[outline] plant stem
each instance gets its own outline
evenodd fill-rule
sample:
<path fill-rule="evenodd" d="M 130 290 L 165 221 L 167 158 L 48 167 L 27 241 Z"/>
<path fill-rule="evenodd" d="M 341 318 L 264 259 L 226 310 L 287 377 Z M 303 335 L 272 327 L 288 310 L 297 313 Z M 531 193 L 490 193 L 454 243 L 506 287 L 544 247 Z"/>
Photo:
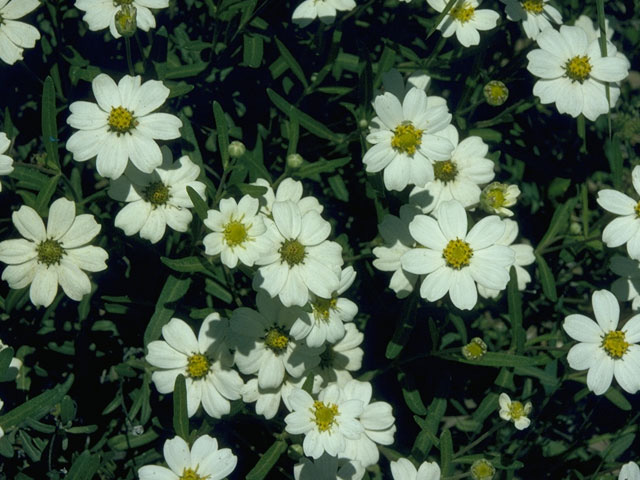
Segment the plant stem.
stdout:
<path fill-rule="evenodd" d="M 129 72 L 131 76 L 135 76 L 135 73 L 132 61 L 131 45 L 130 41 L 130 37 L 124 37 L 125 43 L 126 55 Z"/>

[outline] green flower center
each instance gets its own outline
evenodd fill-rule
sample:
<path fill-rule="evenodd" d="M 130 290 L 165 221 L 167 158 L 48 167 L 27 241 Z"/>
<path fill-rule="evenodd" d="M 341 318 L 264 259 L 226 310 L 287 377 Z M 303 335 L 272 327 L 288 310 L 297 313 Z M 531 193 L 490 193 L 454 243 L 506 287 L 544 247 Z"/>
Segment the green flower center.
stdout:
<path fill-rule="evenodd" d="M 166 204 L 171 197 L 170 192 L 168 187 L 161 182 L 151 182 L 143 191 L 143 197 L 150 203 L 155 207 L 161 206 Z"/>
<path fill-rule="evenodd" d="M 477 480 L 489 480 L 492 478 L 496 471 L 495 467 L 489 462 L 485 459 L 475 461 L 472 465 L 471 470 L 472 479 Z"/>
<path fill-rule="evenodd" d="M 139 122 L 135 119 L 132 112 L 121 106 L 116 107 L 112 107 L 111 111 L 108 118 L 108 124 L 111 130 L 116 132 L 120 135 L 128 132 L 132 129 L 137 126 Z"/>
<path fill-rule="evenodd" d="M 544 4 L 543 0 L 526 0 L 522 2 L 522 6 L 525 11 L 529 13 L 536 14 L 541 14 L 543 11 Z"/>
<path fill-rule="evenodd" d="M 314 415 L 314 420 L 319 431 L 323 432 L 331 429 L 332 426 L 337 423 L 335 417 L 339 414 L 337 405 L 333 404 L 325 404 L 321 401 L 315 401 L 311 410 Z"/>
<path fill-rule="evenodd" d="M 268 330 L 264 338 L 264 342 L 266 346 L 270 349 L 277 355 L 281 354 L 286 351 L 289 341 L 289 336 L 285 333 L 281 327 L 275 326 Z"/>
<path fill-rule="evenodd" d="M 447 183 L 452 181 L 456 178 L 458 171 L 456 165 L 450 159 L 445 161 L 438 161 L 434 162 L 434 171 L 435 179 L 439 180 L 446 184 Z"/>
<path fill-rule="evenodd" d="M 486 197 L 490 206 L 495 209 L 498 209 L 504 206 L 505 202 L 505 193 L 503 189 L 499 188 L 495 188 L 490 190 L 486 195 Z"/>
<path fill-rule="evenodd" d="M 450 240 L 443 251 L 443 256 L 445 259 L 448 266 L 455 269 L 460 269 L 469 265 L 470 258 L 473 256 L 473 251 L 467 242 L 466 242 L 457 238 L 454 240 Z"/>
<path fill-rule="evenodd" d="M 330 311 L 336 309 L 337 299 L 333 298 L 329 299 L 320 298 L 316 298 L 315 302 L 311 302 L 311 305 L 314 316 L 317 321 L 320 320 L 327 322 L 329 319 Z"/>
<path fill-rule="evenodd" d="M 485 86 L 483 90 L 487 103 L 492 106 L 499 106 L 503 104 L 508 98 L 509 90 L 503 82 L 496 80 L 490 80 Z"/>
<path fill-rule="evenodd" d="M 483 340 L 478 337 L 474 337 L 471 342 L 466 345 L 462 348 L 462 352 L 464 357 L 469 360 L 477 360 L 481 358 L 486 354 L 487 350 L 487 346 Z"/>
<path fill-rule="evenodd" d="M 299 241 L 295 240 L 285 240 L 279 250 L 281 257 L 282 261 L 286 262 L 290 267 L 302 263 L 306 255 L 305 248 Z"/>
<path fill-rule="evenodd" d="M 37 245 L 36 249 L 38 262 L 44 264 L 48 267 L 54 264 L 59 264 L 63 256 L 66 252 L 60 243 L 52 239 L 47 239 Z"/>
<path fill-rule="evenodd" d="M 591 71 L 592 67 L 589 60 L 589 57 L 585 55 L 586 56 L 575 56 L 570 59 L 566 62 L 565 67 L 566 74 L 572 81 L 576 81 L 582 83 L 587 79 Z"/>
<path fill-rule="evenodd" d="M 521 402 L 517 401 L 515 401 L 510 403 L 509 409 L 509 413 L 511 417 L 513 420 L 517 420 L 522 417 L 525 416 L 524 407 Z"/>
<path fill-rule="evenodd" d="M 391 145 L 395 150 L 411 155 L 415 154 L 417 147 L 421 145 L 423 131 L 416 128 L 411 124 L 399 125 L 394 131 L 394 135 L 391 141 Z"/>
<path fill-rule="evenodd" d="M 205 355 L 201 354 L 192 354 L 188 359 L 187 372 L 190 377 L 197 380 L 205 377 L 208 373 L 211 367 L 211 362 Z"/>
<path fill-rule="evenodd" d="M 223 236 L 226 242 L 230 247 L 234 247 L 242 244 L 247 240 L 248 234 L 247 229 L 243 223 L 239 221 L 233 220 L 224 226 Z"/>
<path fill-rule="evenodd" d="M 461 4 L 454 7 L 450 10 L 449 15 L 457 20 L 461 23 L 465 23 L 472 19 L 474 15 L 475 10 L 473 6 L 471 6 L 467 1 Z"/>
<path fill-rule="evenodd" d="M 604 337 L 601 345 L 608 355 L 614 359 L 621 359 L 628 350 L 630 345 L 625 338 L 625 332 L 621 331 L 609 331 Z"/>
<path fill-rule="evenodd" d="M 179 480 L 204 480 L 208 479 L 211 475 L 202 476 L 197 473 L 197 468 L 196 466 L 196 470 L 194 470 L 190 468 L 186 468 L 184 469 L 182 474 L 179 478 Z"/>

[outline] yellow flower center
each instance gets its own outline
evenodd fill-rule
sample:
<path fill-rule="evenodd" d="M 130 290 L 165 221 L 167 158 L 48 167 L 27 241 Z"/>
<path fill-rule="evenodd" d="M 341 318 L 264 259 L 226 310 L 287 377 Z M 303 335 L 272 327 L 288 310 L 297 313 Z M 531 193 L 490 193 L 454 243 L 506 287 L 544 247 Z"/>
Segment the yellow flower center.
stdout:
<path fill-rule="evenodd" d="M 179 478 L 179 480 L 204 480 L 208 479 L 211 475 L 202 476 L 197 473 L 197 468 L 194 470 L 190 468 L 185 468 L 182 474 Z"/>
<path fill-rule="evenodd" d="M 330 311 L 336 309 L 337 299 L 333 298 L 330 299 L 318 298 L 313 302 L 311 302 L 311 305 L 315 319 L 318 320 L 322 320 L 326 322 L 329 321 Z"/>
<path fill-rule="evenodd" d="M 587 79 L 591 71 L 592 67 L 589 60 L 589 57 L 585 55 L 586 56 L 577 56 L 573 57 L 566 62 L 565 66 L 566 76 L 575 81 L 582 83 Z"/>
<path fill-rule="evenodd" d="M 457 20 L 461 23 L 465 23 L 472 19 L 474 15 L 475 10 L 473 6 L 472 6 L 467 2 L 458 5 L 454 7 L 450 10 L 449 15 Z"/>
<path fill-rule="evenodd" d="M 522 2 L 522 6 L 525 11 L 529 13 L 536 14 L 541 14 L 543 11 L 544 4 L 543 0 L 526 0 Z"/>
<path fill-rule="evenodd" d="M 634 208 L 635 214 L 636 212 L 636 217 L 640 218 L 640 201 L 639 201 Z"/>
<path fill-rule="evenodd" d="M 211 367 L 211 362 L 205 355 L 201 354 L 192 354 L 188 359 L 187 372 L 190 377 L 194 379 L 201 379 L 205 377 L 209 371 Z"/>
<path fill-rule="evenodd" d="M 499 106 L 506 102 L 508 98 L 509 90 L 503 82 L 496 80 L 490 80 L 485 86 L 483 90 L 484 95 L 486 100 L 489 105 L 494 106 Z"/>
<path fill-rule="evenodd" d="M 283 331 L 280 327 L 274 326 L 267 332 L 264 338 L 264 342 L 267 347 L 271 349 L 274 353 L 278 355 L 286 351 L 289 341 L 289 336 L 283 332 Z"/>
<path fill-rule="evenodd" d="M 281 257 L 282 261 L 286 262 L 291 267 L 298 264 L 302 263 L 306 255 L 305 248 L 299 241 L 295 240 L 285 240 L 279 250 Z"/>
<path fill-rule="evenodd" d="M 456 165 L 450 159 L 445 161 L 438 161 L 434 162 L 434 171 L 435 179 L 439 180 L 446 184 L 447 183 L 454 180 L 456 178 L 458 171 Z"/>
<path fill-rule="evenodd" d="M 476 360 L 481 358 L 486 354 L 487 350 L 487 346 L 483 340 L 478 337 L 474 337 L 471 342 L 466 345 L 462 348 L 462 352 L 464 357 L 469 360 Z"/>
<path fill-rule="evenodd" d="M 247 227 L 241 222 L 236 220 L 232 220 L 224 226 L 223 236 L 226 242 L 230 247 L 234 247 L 242 244 L 247 240 L 248 234 Z"/>
<path fill-rule="evenodd" d="M 622 331 L 609 331 L 604 337 L 602 343 L 602 347 L 611 358 L 616 359 L 621 359 L 625 354 L 628 350 L 630 345 L 625 339 L 625 333 Z"/>
<path fill-rule="evenodd" d="M 489 480 L 492 478 L 496 471 L 495 467 L 489 462 L 485 459 L 475 461 L 472 465 L 471 470 L 472 479 L 477 480 Z"/>
<path fill-rule="evenodd" d="M 391 145 L 395 150 L 411 155 L 415 154 L 417 147 L 421 145 L 423 131 L 416 128 L 411 124 L 407 124 L 399 125 L 394 131 L 394 135 L 391 141 Z"/>
<path fill-rule="evenodd" d="M 455 269 L 460 269 L 469 265 L 469 261 L 473 255 L 473 251 L 470 247 L 468 243 L 458 238 L 454 240 L 450 240 L 443 251 L 443 256 L 445 259 L 448 266 Z"/>
<path fill-rule="evenodd" d="M 338 414 L 338 407 L 334 404 L 325 404 L 321 401 L 315 401 L 311 410 L 314 415 L 314 420 L 319 431 L 323 432 L 331 429 L 332 426 L 337 423 L 335 418 Z"/>
<path fill-rule="evenodd" d="M 36 245 L 37 259 L 38 263 L 43 263 L 48 267 L 54 264 L 59 264 L 62 256 L 66 253 L 60 243 L 52 239 L 48 239 Z"/>
<path fill-rule="evenodd" d="M 133 117 L 133 112 L 119 105 L 118 107 L 112 108 L 108 118 L 108 124 L 111 130 L 117 132 L 118 135 L 126 133 L 136 126 L 140 123 Z"/>
<path fill-rule="evenodd" d="M 515 401 L 510 403 L 509 409 L 509 413 L 511 417 L 513 420 L 517 420 L 525 415 L 524 411 L 524 407 L 521 402 L 517 401 Z"/>
<path fill-rule="evenodd" d="M 486 197 L 490 206 L 495 209 L 498 209 L 504 206 L 505 202 L 505 193 L 503 189 L 499 188 L 494 188 L 489 191 L 486 195 Z"/>
<path fill-rule="evenodd" d="M 161 206 L 166 204 L 171 197 L 170 192 L 168 187 L 161 182 L 151 182 L 143 191 L 143 196 L 147 202 L 151 203 L 155 207 Z"/>

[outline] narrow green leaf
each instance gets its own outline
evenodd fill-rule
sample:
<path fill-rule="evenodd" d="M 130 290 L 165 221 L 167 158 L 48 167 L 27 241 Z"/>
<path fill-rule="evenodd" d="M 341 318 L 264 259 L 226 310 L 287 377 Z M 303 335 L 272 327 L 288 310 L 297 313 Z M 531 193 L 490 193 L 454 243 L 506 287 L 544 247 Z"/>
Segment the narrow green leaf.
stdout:
<path fill-rule="evenodd" d="M 270 89 L 267 89 L 267 94 L 275 106 L 290 117 L 296 117 L 300 124 L 308 131 L 318 137 L 326 139 L 337 143 L 339 140 L 339 136 L 321 123 L 292 105 L 274 91 Z"/>
<path fill-rule="evenodd" d="M 408 341 L 414 328 L 416 319 L 415 310 L 417 299 L 415 291 L 403 305 L 403 309 L 393 335 L 387 345 L 385 355 L 387 359 L 391 360 L 398 356 Z"/>
<path fill-rule="evenodd" d="M 48 390 L 13 409 L 0 417 L 0 426 L 6 431 L 11 428 L 19 426 L 28 418 L 38 420 L 48 414 L 62 399 L 69 390 L 74 380 L 74 376 L 71 374 L 64 383 L 58 385 L 52 389 Z"/>
<path fill-rule="evenodd" d="M 622 186 L 623 159 L 618 138 L 614 137 L 613 139 L 608 139 L 605 141 L 604 150 L 606 156 L 609 162 L 610 170 L 611 170 L 614 189 L 621 190 Z"/>
<path fill-rule="evenodd" d="M 205 220 L 207 217 L 208 206 L 206 202 L 202 198 L 191 186 L 187 186 L 186 190 L 194 206 L 194 209 L 196 213 L 201 220 Z"/>
<path fill-rule="evenodd" d="M 123 451 L 132 448 L 136 448 L 150 443 L 156 440 L 159 436 L 155 430 L 150 429 L 141 434 L 143 435 L 134 436 L 130 434 L 121 434 L 110 438 L 107 443 L 109 447 L 115 450 Z"/>
<path fill-rule="evenodd" d="M 538 271 L 544 295 L 551 301 L 554 302 L 558 300 L 556 289 L 555 281 L 554 276 L 552 272 L 547 263 L 541 255 L 537 253 L 535 253 L 536 262 L 538 267 Z"/>
<path fill-rule="evenodd" d="M 624 411 L 632 411 L 632 405 L 626 398 L 618 389 L 614 388 L 609 388 L 605 394 L 605 398 L 606 398 L 618 408 Z M 0 424 L 2 423 L 0 418 Z"/>
<path fill-rule="evenodd" d="M 304 72 L 300 65 L 295 59 L 294 57 L 282 42 L 276 37 L 274 37 L 275 42 L 280 54 L 284 61 L 292 72 L 300 81 L 306 89 L 309 85 L 304 74 Z"/>
<path fill-rule="evenodd" d="M 379 60 L 377 64 L 376 74 L 373 81 L 373 88 L 379 88 L 382 82 L 382 75 L 388 71 L 394 66 L 395 62 L 396 53 L 390 46 L 385 46 Z"/>
<path fill-rule="evenodd" d="M 543 365 L 549 362 L 549 358 L 543 355 L 532 357 L 499 352 L 487 352 L 482 358 L 475 360 L 468 360 L 460 355 L 454 354 L 444 354 L 438 355 L 443 358 L 462 363 L 480 366 L 495 367 L 517 367 L 533 365 Z"/>
<path fill-rule="evenodd" d="M 13 360 L 14 351 L 12 347 L 7 347 L 0 351 L 0 376 L 2 376 L 9 368 L 12 358 Z"/>
<path fill-rule="evenodd" d="M 84 451 L 75 459 L 64 480 L 91 480 L 100 466 L 100 459 L 99 455 L 93 455 L 88 451 Z"/>
<path fill-rule="evenodd" d="M 192 148 L 192 150 L 187 152 L 190 159 L 202 169 L 203 167 L 203 159 L 196 136 L 188 116 L 181 110 L 179 117 L 182 122 L 182 126 L 180 130 L 182 140 L 189 144 Z"/>
<path fill-rule="evenodd" d="M 173 270 L 182 273 L 201 273 L 212 276 L 212 272 L 206 267 L 205 260 L 200 257 L 192 256 L 190 257 L 185 257 L 177 259 L 172 259 L 165 257 L 160 258 L 161 262 Z"/>
<path fill-rule="evenodd" d="M 184 296 L 187 292 L 191 283 L 191 278 L 182 279 L 169 275 L 160 294 L 156 304 L 155 311 L 148 324 L 144 334 L 144 345 L 146 346 L 150 341 L 157 340 L 160 336 L 162 327 L 171 319 L 175 310 L 171 308 L 166 307 L 165 304 L 177 301 Z"/>
<path fill-rule="evenodd" d="M 635 439 L 636 435 L 635 433 L 628 433 L 617 438 L 612 442 L 606 451 L 604 458 L 605 461 L 610 462 L 614 461 L 628 449 L 633 443 Z"/>
<path fill-rule="evenodd" d="M 154 62 L 155 68 L 159 79 L 164 80 L 172 80 L 192 77 L 197 75 L 206 69 L 210 63 L 206 62 L 201 62 L 185 65 L 171 65 L 166 62 L 162 63 Z"/>
<path fill-rule="evenodd" d="M 222 161 L 223 168 L 226 169 L 229 161 L 229 154 L 228 150 L 229 142 L 228 127 L 224 112 L 218 101 L 213 101 L 213 111 L 216 128 L 219 151 Z"/>
<path fill-rule="evenodd" d="M 60 175 L 55 175 L 49 179 L 49 180 L 39 192 L 36 198 L 36 205 L 35 209 L 41 217 L 44 217 L 48 209 L 50 201 L 56 190 Z"/>
<path fill-rule="evenodd" d="M 445 429 L 440 436 L 441 474 L 444 478 L 451 474 L 452 467 L 453 453 L 453 448 L 452 437 L 449 429 Z"/>
<path fill-rule="evenodd" d="M 294 172 L 295 177 L 306 178 L 322 173 L 333 172 L 337 169 L 345 165 L 351 161 L 351 157 L 342 157 L 342 158 L 331 160 L 319 160 L 312 163 L 307 163 Z"/>
<path fill-rule="evenodd" d="M 14 169 L 10 176 L 18 180 L 18 187 L 26 188 L 30 190 L 39 191 L 50 181 L 50 177 L 41 173 L 34 168 L 29 167 L 25 165 L 18 165 L 14 164 Z"/>
<path fill-rule="evenodd" d="M 229 290 L 223 286 L 217 281 L 206 277 L 205 282 L 205 292 L 210 294 L 221 300 L 229 305 L 233 301 L 233 297 Z"/>
<path fill-rule="evenodd" d="M 189 436 L 189 420 L 187 408 L 187 397 L 185 377 L 180 373 L 176 378 L 174 385 L 173 398 L 173 428 L 176 434 L 188 442 Z"/>
<path fill-rule="evenodd" d="M 42 112 L 41 120 L 42 126 L 43 142 L 47 155 L 47 163 L 50 167 L 60 171 L 60 165 L 57 144 L 58 146 L 58 135 L 56 119 L 56 103 L 55 105 L 56 94 L 53 79 L 48 75 L 44 83 L 42 97 Z"/>
<path fill-rule="evenodd" d="M 557 207 L 553 215 L 546 233 L 545 234 L 537 246 L 535 252 L 540 253 L 544 252 L 544 248 L 553 242 L 561 232 L 568 228 L 570 215 L 574 207 L 577 200 L 575 197 L 562 204 Z"/>
<path fill-rule="evenodd" d="M 518 289 L 517 275 L 515 266 L 512 266 L 510 270 L 510 280 L 507 288 L 509 317 L 511 321 L 512 337 L 511 347 L 514 348 L 517 354 L 522 354 L 524 349 L 525 334 L 522 323 L 523 319 L 522 310 L 522 300 L 520 291 Z"/>
<path fill-rule="evenodd" d="M 276 440 L 272 445 L 262 456 L 255 466 L 246 476 L 245 480 L 261 480 L 265 479 L 282 454 L 287 450 L 287 442 L 283 440 Z"/>
<path fill-rule="evenodd" d="M 498 394 L 491 392 L 490 391 L 483 399 L 478 407 L 474 411 L 472 414 L 472 418 L 477 421 L 481 423 L 490 415 L 494 413 L 498 405 Z"/>
<path fill-rule="evenodd" d="M 263 56 L 263 40 L 260 36 L 245 34 L 243 37 L 243 62 L 251 68 L 257 68 L 260 66 Z"/>
<path fill-rule="evenodd" d="M 349 192 L 343 180 L 342 175 L 338 174 L 328 178 L 328 182 L 336 198 L 344 202 L 349 202 Z"/>
<path fill-rule="evenodd" d="M 436 435 L 440 422 L 446 411 L 447 403 L 446 399 L 441 397 L 435 397 L 432 401 L 428 408 L 426 416 L 424 420 L 418 423 L 422 429 L 415 441 L 411 453 L 412 457 L 420 463 L 426 458 L 434 444 L 440 444 Z M 417 419 L 418 417 L 413 417 Z"/>
<path fill-rule="evenodd" d="M 412 376 L 408 375 L 404 372 L 398 372 L 397 378 L 402 388 L 402 392 L 405 402 L 409 408 L 414 414 L 422 416 L 427 415 L 427 410 L 423 402 L 419 392 L 416 387 L 414 379 Z"/>

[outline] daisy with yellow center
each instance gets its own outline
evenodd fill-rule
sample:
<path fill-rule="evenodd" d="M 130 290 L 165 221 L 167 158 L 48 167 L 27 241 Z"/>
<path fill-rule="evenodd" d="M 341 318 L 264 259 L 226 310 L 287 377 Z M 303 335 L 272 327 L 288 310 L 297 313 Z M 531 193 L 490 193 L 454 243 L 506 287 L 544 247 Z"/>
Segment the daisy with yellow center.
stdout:
<path fill-rule="evenodd" d="M 613 294 L 606 290 L 599 290 L 592 294 L 592 304 L 596 321 L 580 314 L 573 314 L 566 317 L 562 327 L 568 335 L 579 342 L 570 349 L 567 358 L 569 365 L 576 370 L 587 370 L 587 387 L 597 395 L 602 395 L 608 390 L 614 377 L 622 389 L 631 394 L 640 390 L 640 344 L 640 315 L 633 316 L 623 326 L 619 325 L 620 308 L 617 300 Z"/>
<path fill-rule="evenodd" d="M 173 392 L 176 377 L 181 374 L 185 377 L 187 398 L 187 412 L 190 417 L 194 415 L 201 404 L 207 414 L 218 419 L 230 412 L 230 401 L 241 398 L 240 393 L 243 387 L 243 380 L 233 368 L 233 358 L 227 344 L 227 339 L 229 332 L 229 322 L 216 313 L 212 313 L 204 319 L 196 336 L 190 326 L 182 320 L 173 317 L 162 329 L 163 340 L 150 341 L 146 361 L 157 369 L 152 373 L 152 379 L 159 393 L 166 394 Z M 193 472 L 203 474 L 192 466 Z"/>
<path fill-rule="evenodd" d="M 493 29 L 496 25 L 499 18 L 499 14 L 493 10 L 483 9 L 478 9 L 481 0 L 458 0 L 436 28 L 442 32 L 443 37 L 448 38 L 455 34 L 457 39 L 463 46 L 468 47 L 480 44 L 480 36 L 478 31 L 484 31 Z M 449 3 L 445 0 L 427 0 L 430 6 L 438 12 L 442 12 Z"/>
<path fill-rule="evenodd" d="M 345 455 L 346 439 L 358 440 L 364 431 L 364 427 L 357 418 L 363 413 L 364 404 L 361 400 L 348 395 L 336 384 L 331 384 L 320 392 L 316 400 L 303 389 L 296 389 L 289 395 L 289 401 L 291 412 L 285 417 L 286 431 L 292 434 L 304 434 L 303 449 L 305 455 L 317 459 L 325 453 L 334 456 L 350 457 Z"/>
<path fill-rule="evenodd" d="M 383 171 L 384 184 L 387 189 L 401 191 L 409 184 L 422 185 L 434 178 L 433 162 L 448 160 L 453 147 L 447 139 L 440 136 L 440 132 L 450 124 L 451 118 L 444 100 L 439 97 L 427 96 L 424 89 L 413 87 L 401 99 L 389 92 L 374 97 L 374 107 L 377 116 L 371 121 L 371 130 L 366 140 L 373 145 L 366 153 L 363 159 L 367 172 L 373 173 Z"/>
<path fill-rule="evenodd" d="M 453 304 L 459 309 L 472 309 L 477 301 L 477 285 L 499 290 L 503 290 L 509 280 L 509 269 L 515 259 L 515 253 L 510 247 L 495 244 L 504 233 L 505 226 L 497 216 L 484 217 L 467 232 L 467 216 L 463 206 L 458 202 L 453 200 L 442 203 L 436 211 L 436 219 L 425 215 L 417 215 L 409 226 L 410 233 L 420 247 L 409 250 L 401 258 L 402 268 L 417 275 L 426 275 L 421 285 L 420 296 L 429 301 L 436 301 L 448 293 Z"/>
<path fill-rule="evenodd" d="M 204 237 L 203 241 L 206 255 L 219 255 L 223 264 L 230 268 L 235 268 L 239 262 L 248 266 L 253 266 L 255 262 L 270 245 L 267 237 L 263 235 L 266 230 L 262 215 L 258 211 L 260 207 L 258 199 L 245 195 L 238 202 L 231 198 L 221 199 L 218 210 L 209 210 L 203 224 L 213 231 Z"/>
<path fill-rule="evenodd" d="M 507 421 L 512 421 L 518 430 L 522 430 L 528 427 L 532 421 L 526 416 L 531 412 L 532 406 L 531 402 L 527 402 L 523 405 L 520 401 L 511 401 L 510 397 L 505 393 L 501 393 L 499 397 L 499 403 L 500 409 L 499 414 L 501 418 Z"/>
<path fill-rule="evenodd" d="M 508 19 L 512 21 L 522 22 L 522 27 L 527 37 L 531 39 L 536 40 L 540 32 L 555 25 L 562 25 L 562 18 L 561 13 L 546 0 L 501 0 L 505 5 L 505 11 Z"/>
<path fill-rule="evenodd" d="M 510 185 L 498 182 L 493 182 L 483 188 L 480 197 L 480 205 L 482 209 L 489 213 L 509 217 L 513 216 L 513 212 L 508 208 L 516 204 L 517 199 L 521 192 L 517 185 Z"/>
<path fill-rule="evenodd" d="M 151 9 L 155 10 L 165 8 L 169 6 L 169 0 L 118 0 L 97 2 L 94 0 L 75 0 L 75 7 L 84 12 L 85 12 L 83 19 L 88 25 L 90 31 L 99 31 L 108 28 L 114 38 L 120 38 L 121 34 L 116 23 L 122 12 L 136 12 L 134 19 L 137 27 L 146 32 L 156 27 L 155 19 Z"/>
<path fill-rule="evenodd" d="M 582 114 L 593 122 L 600 114 L 609 112 L 609 105 L 605 86 L 607 82 L 619 82 L 627 76 L 630 65 L 626 59 L 615 56 L 615 49 L 603 58 L 597 38 L 590 41 L 585 30 L 578 26 L 563 26 L 557 31 L 552 28 L 545 28 L 536 38 L 539 48 L 527 53 L 529 72 L 540 78 L 534 85 L 533 94 L 538 96 L 543 104 L 555 103 L 559 113 L 567 113 L 574 117 Z"/>
<path fill-rule="evenodd" d="M 222 480 L 232 473 L 237 464 L 237 458 L 229 448 L 219 449 L 217 440 L 206 434 L 197 438 L 191 447 L 182 438 L 178 437 L 165 441 L 163 451 L 168 468 L 159 466 L 143 466 L 138 471 L 139 480 Z"/>

